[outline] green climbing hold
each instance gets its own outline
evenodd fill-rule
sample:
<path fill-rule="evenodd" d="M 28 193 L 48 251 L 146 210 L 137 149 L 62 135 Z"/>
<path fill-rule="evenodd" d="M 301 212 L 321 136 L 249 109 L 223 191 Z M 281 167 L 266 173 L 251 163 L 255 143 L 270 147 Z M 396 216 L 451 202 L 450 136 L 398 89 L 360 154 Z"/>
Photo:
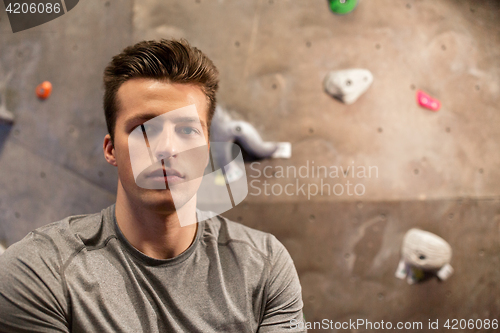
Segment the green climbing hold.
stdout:
<path fill-rule="evenodd" d="M 330 8 L 334 13 L 339 14 L 345 14 L 349 13 L 354 10 L 358 2 L 358 0 L 329 0 Z"/>

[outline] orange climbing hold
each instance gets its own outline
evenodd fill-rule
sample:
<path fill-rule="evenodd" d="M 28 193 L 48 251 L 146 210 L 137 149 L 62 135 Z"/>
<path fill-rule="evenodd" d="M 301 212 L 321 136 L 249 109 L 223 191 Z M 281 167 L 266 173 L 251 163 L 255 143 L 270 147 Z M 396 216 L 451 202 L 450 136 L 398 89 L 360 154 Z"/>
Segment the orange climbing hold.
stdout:
<path fill-rule="evenodd" d="M 51 95 L 52 89 L 52 84 L 48 81 L 44 81 L 36 87 L 36 95 L 41 99 L 46 99 Z"/>

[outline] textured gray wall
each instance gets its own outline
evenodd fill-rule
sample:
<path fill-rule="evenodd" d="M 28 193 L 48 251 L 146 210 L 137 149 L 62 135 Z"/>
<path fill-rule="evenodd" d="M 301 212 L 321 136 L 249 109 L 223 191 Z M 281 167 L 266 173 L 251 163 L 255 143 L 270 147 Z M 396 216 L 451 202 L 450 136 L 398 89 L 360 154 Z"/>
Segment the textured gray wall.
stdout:
<path fill-rule="evenodd" d="M 66 15 L 36 28 L 12 34 L 4 11 L 0 15 L 0 77 L 14 70 L 14 75 L 7 85 L 7 105 L 17 118 L 14 126 L 0 126 L 0 240 L 11 244 L 36 227 L 72 214 L 95 212 L 111 204 L 115 199 L 116 171 L 103 160 L 101 145 L 106 132 L 102 108 L 101 74 L 110 57 L 134 41 L 182 36 L 211 56 L 221 73 L 220 103 L 255 125 L 266 140 L 293 142 L 293 157 L 288 160 L 265 160 L 257 168 L 314 164 L 318 166 L 377 166 L 378 177 L 351 180 L 366 187 L 365 195 L 315 196 L 249 195 L 244 203 L 224 215 L 250 226 L 272 232 L 285 244 L 294 258 L 303 287 L 307 320 L 363 318 L 373 321 L 417 321 L 500 317 L 499 285 L 500 185 L 500 5 L 498 1 L 362 0 L 354 12 L 340 17 L 329 12 L 326 1 L 270 0 L 240 1 L 232 0 L 105 1 L 85 0 Z M 452 262 L 456 274 L 441 284 L 434 280 L 412 286 L 394 277 L 403 234 L 413 226 L 436 233 L 448 241 L 454 250 Z M 345 106 L 324 93 L 321 83 L 327 71 L 355 67 L 368 68 L 376 79 L 368 91 L 353 105 Z M 443 107 L 437 114 L 421 108 L 415 102 L 415 89 L 422 89 L 441 100 Z M 46 102 L 36 99 L 33 88 L 44 79 L 53 82 L 54 92 Z M 260 178 L 249 179 L 284 186 L 297 180 L 289 178 Z M 321 178 L 299 178 L 300 184 L 320 184 Z M 349 178 L 322 179 L 331 185 L 345 183 Z M 248 165 L 247 174 L 257 177 L 257 172 Z"/>
<path fill-rule="evenodd" d="M 3 77 L 11 71 L 15 73 L 7 84 L 6 105 L 17 117 L 13 127 L 2 125 L 0 140 L 0 238 L 9 244 L 20 239 L 34 228 L 62 218 L 68 215 L 95 212 L 113 203 L 115 199 L 116 183 L 116 170 L 104 160 L 102 150 L 103 137 L 107 133 L 102 108 L 102 72 L 111 57 L 131 42 L 132 26 L 132 1 L 81 1 L 76 8 L 61 17 L 38 27 L 13 34 L 3 7 L 0 16 L 0 73 Z M 49 99 L 41 101 L 35 96 L 35 87 L 45 79 L 53 83 L 53 92 Z"/>

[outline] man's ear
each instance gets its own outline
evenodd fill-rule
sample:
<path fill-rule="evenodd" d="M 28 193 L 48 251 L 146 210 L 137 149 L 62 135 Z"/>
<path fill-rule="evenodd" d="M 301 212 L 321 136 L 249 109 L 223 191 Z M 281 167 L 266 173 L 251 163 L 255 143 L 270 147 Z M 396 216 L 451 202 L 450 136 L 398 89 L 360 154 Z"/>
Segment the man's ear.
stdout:
<path fill-rule="evenodd" d="M 104 157 L 108 163 L 116 167 L 117 166 L 114 146 L 112 142 L 111 137 L 108 133 L 104 138 L 103 147 Z"/>

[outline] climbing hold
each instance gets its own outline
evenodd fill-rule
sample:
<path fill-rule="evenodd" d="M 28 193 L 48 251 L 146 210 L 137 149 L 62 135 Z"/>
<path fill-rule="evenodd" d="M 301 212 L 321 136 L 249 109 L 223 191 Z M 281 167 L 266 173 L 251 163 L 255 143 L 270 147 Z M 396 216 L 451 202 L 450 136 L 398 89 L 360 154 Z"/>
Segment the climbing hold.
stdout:
<path fill-rule="evenodd" d="M 346 104 L 352 104 L 369 88 L 373 81 L 373 75 L 368 69 L 348 69 L 344 70 L 332 71 L 327 74 L 324 81 L 324 88 L 327 93 Z"/>
<path fill-rule="evenodd" d="M 48 81 L 44 81 L 36 87 L 36 94 L 38 97 L 39 98 L 44 100 L 48 98 L 51 94 L 52 90 L 52 84 Z"/>
<path fill-rule="evenodd" d="M 230 148 L 230 143 L 236 142 L 243 147 L 248 154 L 258 159 L 271 158 L 291 158 L 291 144 L 288 142 L 264 142 L 255 127 L 249 123 L 244 121 L 233 120 L 229 115 L 222 107 L 218 106 L 215 113 L 212 121 L 210 133 L 211 141 L 223 143 L 228 143 L 227 147 L 223 144 L 215 145 L 213 151 L 215 160 L 221 165 L 228 165 L 232 159 L 232 153 Z M 240 178 L 244 173 L 234 168 L 227 172 L 229 178 L 234 179 Z"/>
<path fill-rule="evenodd" d="M 436 276 L 441 280 L 446 280 L 453 272 L 453 268 L 449 265 L 452 255 L 452 250 L 449 244 L 442 238 L 432 233 L 418 229 L 413 228 L 406 233 L 403 240 L 402 251 L 402 257 L 399 263 L 395 276 L 401 279 L 407 279 L 408 284 L 413 284 L 427 279 L 432 276 Z"/>
<path fill-rule="evenodd" d="M 358 1 L 359 0 L 329 0 L 329 4 L 330 8 L 335 14 L 339 14 L 341 15 L 349 13 L 354 10 L 357 5 Z"/>
<path fill-rule="evenodd" d="M 427 94 L 421 90 L 417 90 L 416 95 L 418 103 L 423 107 L 429 109 L 433 111 L 437 111 L 441 108 L 441 103 L 436 99 L 431 97 Z"/>
<path fill-rule="evenodd" d="M 0 82 L 0 122 L 3 123 L 12 124 L 14 121 L 14 117 L 13 113 L 6 109 L 6 87 L 13 75 L 13 71 L 11 71 L 7 74 L 5 75 L 2 67 L 0 65 L 0 76 L 2 79 Z"/>
<path fill-rule="evenodd" d="M 271 158 L 291 158 L 292 151 L 292 147 L 290 142 L 277 142 L 277 148 L 275 152 L 271 155 Z"/>
<path fill-rule="evenodd" d="M 1 104 L 0 105 L 0 122 L 11 124 L 14 122 L 14 114 L 13 116 L 12 112 L 8 111 L 3 103 Z M 3 98 L 2 99 L 3 101 Z"/>

